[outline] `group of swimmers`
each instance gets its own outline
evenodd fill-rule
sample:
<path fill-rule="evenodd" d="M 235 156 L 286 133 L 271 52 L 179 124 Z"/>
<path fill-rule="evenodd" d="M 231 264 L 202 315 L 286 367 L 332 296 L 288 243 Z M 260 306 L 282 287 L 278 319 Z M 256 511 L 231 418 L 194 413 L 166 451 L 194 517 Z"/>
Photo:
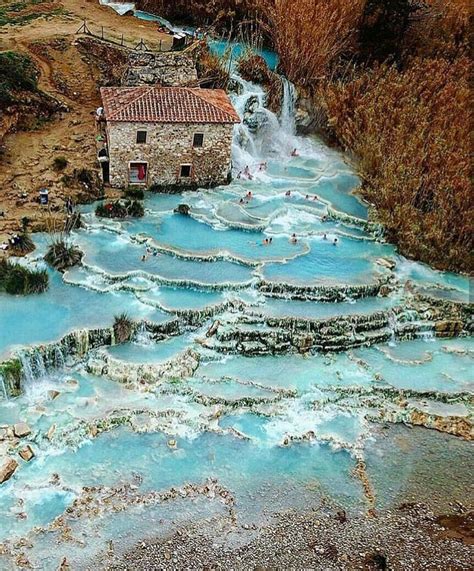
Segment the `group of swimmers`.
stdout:
<path fill-rule="evenodd" d="M 155 256 L 157 256 L 159 252 L 158 251 L 158 250 L 149 246 L 147 246 L 146 249 L 145 253 L 142 255 L 141 260 L 143 262 L 145 262 L 148 258 L 150 255 Z"/>
<path fill-rule="evenodd" d="M 251 172 L 249 165 L 246 165 L 244 169 L 237 174 L 237 179 L 246 178 L 249 180 L 253 180 L 254 177 Z M 267 160 L 258 164 L 258 171 L 266 171 L 268 166 Z M 289 155 L 292 157 L 298 157 L 299 155 L 297 148 L 294 148 Z"/>
<path fill-rule="evenodd" d="M 318 201 L 318 196 L 314 194 L 312 198 L 309 194 L 306 194 L 305 197 L 306 200 Z M 291 194 L 291 190 L 287 190 L 285 193 L 285 197 L 291 198 L 289 197 L 293 196 Z"/>
<path fill-rule="evenodd" d="M 237 179 L 246 178 L 249 180 L 253 180 L 254 177 L 251 172 L 250 169 L 249 165 L 246 165 L 244 169 L 237 174 Z M 265 161 L 258 164 L 258 171 L 262 172 L 266 170 L 267 168 L 267 162 Z"/>
<path fill-rule="evenodd" d="M 249 202 L 253 197 L 252 192 L 250 191 L 248 191 L 245 196 L 246 197 L 241 197 L 239 201 L 239 204 L 248 204 Z"/>
<path fill-rule="evenodd" d="M 334 237 L 333 241 L 333 245 L 337 245 L 338 241 L 338 238 L 336 237 Z M 323 233 L 323 240 L 328 240 L 327 234 L 325 233 Z"/>
<path fill-rule="evenodd" d="M 289 240 L 291 242 L 289 243 L 296 244 L 298 241 L 298 239 L 295 233 L 292 233 L 292 234 Z M 339 238 L 335 237 L 332 242 L 335 247 L 338 243 L 338 239 Z M 327 234 L 325 232 L 323 235 L 323 240 L 328 240 Z"/>

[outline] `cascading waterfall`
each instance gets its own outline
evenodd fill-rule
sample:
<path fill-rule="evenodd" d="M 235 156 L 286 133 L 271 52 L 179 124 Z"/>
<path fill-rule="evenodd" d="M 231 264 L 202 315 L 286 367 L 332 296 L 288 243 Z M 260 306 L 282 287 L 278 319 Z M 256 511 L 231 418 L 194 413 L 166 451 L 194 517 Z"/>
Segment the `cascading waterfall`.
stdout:
<path fill-rule="evenodd" d="M 396 336 L 395 334 L 397 321 L 395 313 L 391 310 L 388 314 L 388 321 L 391 335 L 389 343 L 389 345 L 394 346 L 396 345 Z"/>
<path fill-rule="evenodd" d="M 296 130 L 295 119 L 295 114 L 296 92 L 294 84 L 285 77 L 281 76 L 283 87 L 283 96 L 281 110 L 280 122 L 282 130 L 289 135 L 295 135 Z"/>
<path fill-rule="evenodd" d="M 58 345 L 54 345 L 49 348 L 42 350 L 35 349 L 28 351 L 21 351 L 18 356 L 22 365 L 23 381 L 23 388 L 27 389 L 37 383 L 47 378 L 49 373 L 52 369 L 57 370 L 63 369 L 66 365 L 66 356 L 62 346 Z"/>
<path fill-rule="evenodd" d="M 136 344 L 145 346 L 149 346 L 155 343 L 153 339 L 152 335 L 148 330 L 145 323 L 143 321 L 138 327 L 133 337 L 132 342 Z"/>
<path fill-rule="evenodd" d="M 0 374 L 0 388 L 3 394 L 3 399 L 4 397 L 6 401 L 7 400 L 9 399 L 9 396 L 6 385 L 5 380 L 2 374 Z"/>
<path fill-rule="evenodd" d="M 105 5 L 111 8 L 121 15 L 125 15 L 129 12 L 135 12 L 135 2 L 115 2 L 112 0 L 99 0 L 101 5 Z"/>
<path fill-rule="evenodd" d="M 417 332 L 416 334 L 417 338 L 421 339 L 427 342 L 434 341 L 435 339 L 435 335 L 434 331 L 431 327 L 428 329 L 423 329 Z"/>
<path fill-rule="evenodd" d="M 26 353 L 22 351 L 19 356 L 22 366 L 24 385 L 26 387 L 30 386 L 39 379 L 46 376 L 46 367 L 42 356 L 37 351 L 33 350 Z"/>
<path fill-rule="evenodd" d="M 234 134 L 233 147 L 234 169 L 237 173 L 242 171 L 246 166 L 255 167 L 267 158 L 288 157 L 292 149 L 297 146 L 294 139 L 296 130 L 295 123 L 295 109 L 296 93 L 294 85 L 282 75 L 283 93 L 280 118 L 271 111 L 265 107 L 266 94 L 262 87 L 242 79 L 234 70 L 231 77 L 233 81 L 240 86 L 240 93 L 232 96 L 233 103 L 243 123 L 236 128 Z"/>
<path fill-rule="evenodd" d="M 66 362 L 65 356 L 61 347 L 57 346 L 55 346 L 53 350 L 53 363 L 55 368 L 62 369 L 65 367 L 65 360 Z"/>
<path fill-rule="evenodd" d="M 89 332 L 86 328 L 81 330 L 78 330 L 73 333 L 76 339 L 76 350 L 79 356 L 83 356 L 86 355 L 89 348 Z"/>

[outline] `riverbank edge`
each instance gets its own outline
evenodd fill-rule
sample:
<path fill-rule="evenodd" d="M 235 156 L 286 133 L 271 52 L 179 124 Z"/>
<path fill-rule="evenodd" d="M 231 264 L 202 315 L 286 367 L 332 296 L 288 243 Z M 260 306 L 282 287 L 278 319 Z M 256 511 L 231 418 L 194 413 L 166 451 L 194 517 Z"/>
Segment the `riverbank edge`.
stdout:
<path fill-rule="evenodd" d="M 242 569 L 311 569 L 323 571 L 362 569 L 366 570 L 387 569 L 397 570 L 440 569 L 464 569 L 471 555 L 472 533 L 469 529 L 473 518 L 472 512 L 455 512 L 439 515 L 423 504 L 402 504 L 394 508 L 381 511 L 375 516 L 348 516 L 344 510 L 326 506 L 300 511 L 289 511 L 278 514 L 264 525 L 248 524 L 238 525 L 227 516 L 216 517 L 204 524 L 186 526 L 167 536 L 144 539 L 123 553 L 114 554 L 113 548 L 96 562 L 98 568 L 110 571 L 165 569 Z"/>

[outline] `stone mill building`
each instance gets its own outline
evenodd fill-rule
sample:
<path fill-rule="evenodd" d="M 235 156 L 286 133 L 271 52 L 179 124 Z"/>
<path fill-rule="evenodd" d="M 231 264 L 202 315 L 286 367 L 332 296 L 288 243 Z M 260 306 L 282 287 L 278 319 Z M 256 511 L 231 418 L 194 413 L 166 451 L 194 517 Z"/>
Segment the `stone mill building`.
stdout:
<path fill-rule="evenodd" d="M 105 87 L 101 89 L 104 113 L 107 149 L 109 162 L 108 174 L 110 185 L 117 187 L 126 187 L 133 185 L 172 187 L 212 186 L 228 182 L 231 169 L 231 150 L 233 125 L 241 122 L 225 91 L 199 88 L 148 86 L 132 87 Z"/>

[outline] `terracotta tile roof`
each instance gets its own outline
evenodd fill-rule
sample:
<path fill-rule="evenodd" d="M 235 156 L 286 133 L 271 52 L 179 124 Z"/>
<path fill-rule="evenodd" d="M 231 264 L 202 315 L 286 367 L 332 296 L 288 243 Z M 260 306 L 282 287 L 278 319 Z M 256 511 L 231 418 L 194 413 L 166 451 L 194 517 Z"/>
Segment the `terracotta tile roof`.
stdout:
<path fill-rule="evenodd" d="M 101 93 L 106 120 L 110 121 L 131 122 L 191 123 L 239 123 L 240 119 L 224 90 L 178 87 L 140 86 L 142 87 L 101 87 Z"/>

